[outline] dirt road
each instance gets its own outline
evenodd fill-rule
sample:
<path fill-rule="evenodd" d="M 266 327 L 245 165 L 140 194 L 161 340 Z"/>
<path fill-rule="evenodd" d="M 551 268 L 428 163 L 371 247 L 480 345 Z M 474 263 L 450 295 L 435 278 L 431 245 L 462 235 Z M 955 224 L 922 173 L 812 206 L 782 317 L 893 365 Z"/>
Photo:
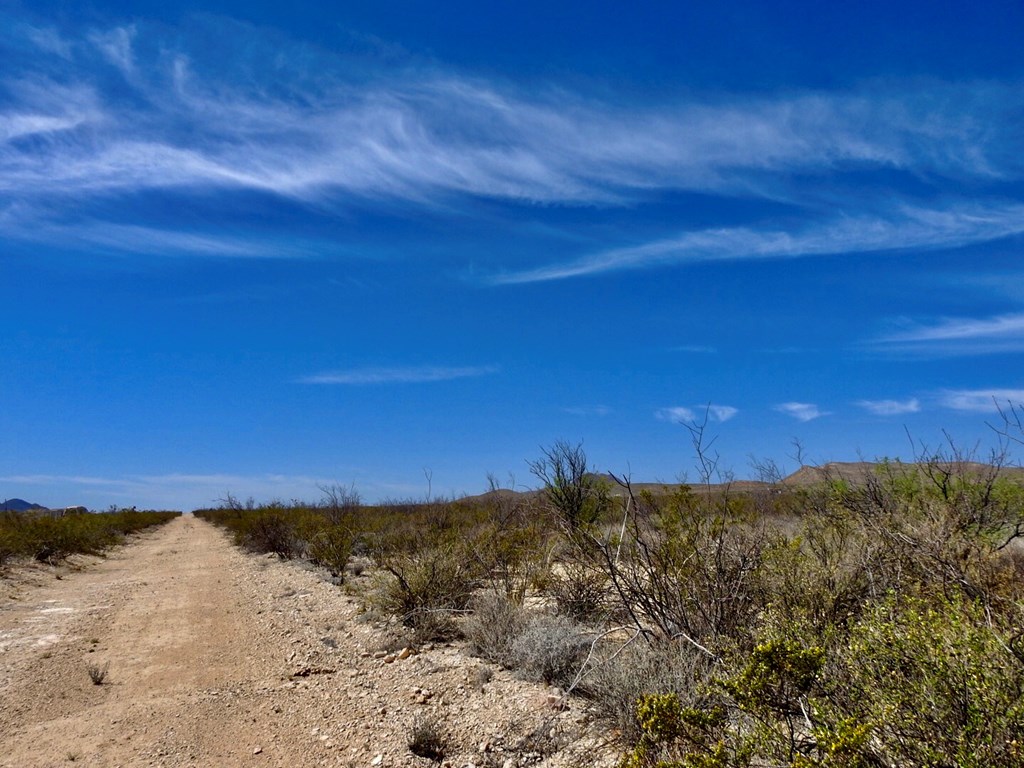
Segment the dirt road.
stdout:
<path fill-rule="evenodd" d="M 424 648 L 422 653 L 384 655 L 381 631 L 359 621 L 357 603 L 317 574 L 274 559 L 239 553 L 219 530 L 187 515 L 62 578 L 42 567 L 6 585 L 0 600 L 0 767 L 9 768 L 40 766 L 364 766 L 437 765 L 408 751 L 408 735 L 413 723 L 427 719 L 439 724 L 451 766 L 592 765 L 596 745 L 586 737 L 586 714 L 551 706 L 551 692 L 487 668 L 454 647 Z M 92 684 L 89 667 L 110 668 L 102 685 Z"/>

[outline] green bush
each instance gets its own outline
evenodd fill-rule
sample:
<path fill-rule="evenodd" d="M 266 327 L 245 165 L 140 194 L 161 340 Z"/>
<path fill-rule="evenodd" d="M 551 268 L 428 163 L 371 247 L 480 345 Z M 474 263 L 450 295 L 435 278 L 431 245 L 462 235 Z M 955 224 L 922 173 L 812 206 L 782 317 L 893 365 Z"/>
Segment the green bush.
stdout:
<path fill-rule="evenodd" d="M 307 530 L 306 553 L 311 562 L 328 569 L 334 577 L 342 577 L 351 556 L 353 541 L 353 537 L 349 529 L 340 525 L 331 524 L 326 523 L 315 527 L 311 530 Z"/>
<path fill-rule="evenodd" d="M 405 625 L 414 629 L 418 640 L 447 639 L 458 633 L 453 618 L 465 612 L 475 590 L 480 585 L 480 574 L 457 544 L 439 544 L 431 548 L 412 554 L 402 552 L 386 556 L 380 566 L 388 575 L 371 598 L 376 607 L 397 618 Z"/>
<path fill-rule="evenodd" d="M 73 514 L 57 518 L 33 512 L 21 513 L 8 513 L 0 517 L 0 564 L 15 557 L 26 557 L 53 565 L 73 554 L 99 554 L 105 549 L 120 543 L 127 534 L 167 522 L 181 513 L 175 512 L 140 511 L 130 509 L 100 513 Z"/>
<path fill-rule="evenodd" d="M 892 595 L 867 612 L 826 667 L 817 717 L 828 722 L 851 720 L 870 728 L 872 745 L 863 752 L 891 764 L 937 765 L 950 763 L 967 768 L 1022 765 L 1024 750 L 1024 657 L 1013 651 L 1015 631 L 1000 626 L 982 604 L 959 595 L 932 600 Z"/>

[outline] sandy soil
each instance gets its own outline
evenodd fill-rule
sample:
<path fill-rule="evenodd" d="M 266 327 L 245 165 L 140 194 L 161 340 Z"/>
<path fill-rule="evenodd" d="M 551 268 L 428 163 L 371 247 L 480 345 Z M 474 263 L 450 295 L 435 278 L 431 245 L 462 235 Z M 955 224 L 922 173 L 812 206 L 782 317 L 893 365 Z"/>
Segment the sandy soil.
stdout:
<path fill-rule="evenodd" d="M 407 744 L 415 721 L 435 721 L 446 745 L 444 765 L 511 768 L 519 765 L 586 766 L 615 763 L 578 701 L 564 707 L 556 692 L 518 680 L 465 655 L 459 646 L 428 647 L 405 652 L 387 646 L 382 629 L 360 621 L 357 602 L 319 573 L 234 549 L 222 532 L 187 515 L 154 532 L 146 533 L 104 558 L 84 558 L 60 569 L 39 566 L 16 569 L 0 581 L 0 768 L 43 766 L 430 766 L 438 763 L 412 755 Z M 103 684 L 94 685 L 87 670 L 110 665 Z"/>

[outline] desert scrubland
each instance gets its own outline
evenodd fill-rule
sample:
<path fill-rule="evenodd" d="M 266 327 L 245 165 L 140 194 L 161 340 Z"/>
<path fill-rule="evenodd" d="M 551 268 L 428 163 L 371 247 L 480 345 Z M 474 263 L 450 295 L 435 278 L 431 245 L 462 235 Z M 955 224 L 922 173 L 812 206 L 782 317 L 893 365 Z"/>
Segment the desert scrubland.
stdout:
<path fill-rule="evenodd" d="M 1024 481 L 1002 453 L 979 461 L 952 451 L 921 455 L 914 462 L 823 466 L 783 478 L 765 466 L 761 483 L 718 482 L 714 460 L 702 452 L 698 483 L 670 486 L 636 485 L 623 476 L 595 474 L 580 447 L 559 442 L 530 466 L 543 487 L 527 494 L 497 487 L 481 497 L 363 504 L 354 488 L 328 487 L 318 503 L 226 503 L 139 533 L 106 554 L 9 560 L 0 615 L 0 765 L 217 765 L 686 766 L 1012 766 L 1024 764 L 1024 550 Z"/>

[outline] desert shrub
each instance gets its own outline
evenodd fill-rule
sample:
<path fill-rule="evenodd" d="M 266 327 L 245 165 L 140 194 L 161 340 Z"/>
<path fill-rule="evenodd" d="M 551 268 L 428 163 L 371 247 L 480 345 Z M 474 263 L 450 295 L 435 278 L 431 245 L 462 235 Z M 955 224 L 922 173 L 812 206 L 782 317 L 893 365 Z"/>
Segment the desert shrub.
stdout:
<path fill-rule="evenodd" d="M 393 554 L 382 558 L 382 568 L 390 575 L 374 590 L 371 601 L 384 612 L 398 618 L 404 624 L 415 629 L 419 640 L 446 639 L 458 633 L 452 617 L 465 611 L 472 596 L 479 583 L 479 574 L 457 544 L 447 544 L 434 547 L 420 552 Z"/>
<path fill-rule="evenodd" d="M 874 584 L 882 586 L 880 592 L 913 590 L 919 584 L 939 585 L 948 595 L 954 591 L 991 602 L 1007 596 L 1007 564 L 1000 552 L 1024 531 L 1024 487 L 1006 477 L 999 456 L 990 465 L 977 464 L 954 452 L 950 455 L 937 454 L 912 465 L 884 461 L 863 483 L 830 482 L 834 505 L 850 515 L 876 547 L 869 567 Z"/>
<path fill-rule="evenodd" d="M 0 524 L 0 569 L 2 569 L 7 562 L 14 557 L 19 554 L 19 547 L 16 538 L 11 531 Z"/>
<path fill-rule="evenodd" d="M 689 690 L 648 693 L 637 698 L 635 728 L 625 730 L 630 746 L 622 765 L 634 767 L 665 765 L 700 766 L 786 765 L 798 768 L 852 768 L 906 765 L 1010 768 L 1021 765 L 1024 724 L 1024 651 L 1015 632 L 998 624 L 984 605 L 960 595 L 920 597 L 892 594 L 868 608 L 846 628 L 834 627 L 822 633 L 809 622 L 792 621 L 772 612 L 761 621 L 750 649 L 737 648 L 716 660 L 706 676 L 697 678 Z"/>
<path fill-rule="evenodd" d="M 512 650 L 516 640 L 523 632 L 530 620 L 525 608 L 500 595 L 486 594 L 475 597 L 470 604 L 471 613 L 464 620 L 462 628 L 469 645 L 470 652 L 485 659 L 510 668 L 514 663 Z"/>
<path fill-rule="evenodd" d="M 702 708 L 685 706 L 675 693 L 642 695 L 636 703 L 635 717 L 637 740 L 621 761 L 620 768 L 730 768 L 748 765 L 750 756 L 747 751 L 732 744 L 726 732 L 727 716 L 722 708 Z"/>
<path fill-rule="evenodd" d="M 241 518 L 235 533 L 237 541 L 251 551 L 259 553 L 272 553 L 283 559 L 290 559 L 301 552 L 302 547 L 296 519 L 284 507 L 273 506 L 253 511 Z"/>
<path fill-rule="evenodd" d="M 1018 645 L 1016 632 L 993 623 L 991 612 L 981 604 L 959 595 L 935 600 L 892 595 L 866 613 L 828 663 L 815 715 L 818 720 L 832 724 L 845 721 L 857 722 L 870 730 L 871 738 L 862 755 L 888 764 L 938 765 L 949 764 L 968 767 L 1021 765 L 1024 755 L 1024 654 L 1013 651 Z"/>
<path fill-rule="evenodd" d="M 621 609 L 640 626 L 654 627 L 663 638 L 684 637 L 704 647 L 743 638 L 765 601 L 761 576 L 763 553 L 770 539 L 764 526 L 737 514 L 728 498 L 702 502 L 685 488 L 656 504 L 632 499 L 622 536 L 594 543 Z"/>
<path fill-rule="evenodd" d="M 611 508 L 609 482 L 595 474 L 589 466 L 582 444 L 572 445 L 562 440 L 544 450 L 542 458 L 529 462 L 530 470 L 544 485 L 543 498 L 559 523 L 571 532 L 593 525 Z"/>
<path fill-rule="evenodd" d="M 305 548 L 307 556 L 313 563 L 329 569 L 334 577 L 343 576 L 351 554 L 352 544 L 352 534 L 347 528 L 340 525 L 327 523 L 316 528 L 310 533 Z"/>
<path fill-rule="evenodd" d="M 106 680 L 109 670 L 109 662 L 100 665 L 98 664 L 87 664 L 87 673 L 92 683 L 98 686 L 103 684 Z"/>
<path fill-rule="evenodd" d="M 436 718 L 429 717 L 417 717 L 410 729 L 407 740 L 407 746 L 412 753 L 420 757 L 426 758 L 439 763 L 444 759 L 446 752 L 446 744 L 440 726 Z"/>
<path fill-rule="evenodd" d="M 76 514 L 58 517 L 33 512 L 8 514 L 0 517 L 0 549 L 7 553 L 7 557 L 24 556 L 43 562 L 54 564 L 75 553 L 98 554 L 107 548 L 121 542 L 125 534 L 167 522 L 181 513 L 156 511 L 115 510 L 103 513 Z M 0 561 L 5 558 L 0 551 Z"/>
<path fill-rule="evenodd" d="M 485 582 L 493 592 L 521 604 L 530 586 L 543 578 L 549 566 L 546 550 L 546 534 L 536 520 L 523 519 L 521 515 L 513 513 L 487 522 L 474 531 L 469 549 L 478 563 Z"/>
<path fill-rule="evenodd" d="M 605 658 L 595 663 L 578 688 L 590 701 L 596 717 L 616 730 L 627 744 L 638 744 L 642 737 L 642 728 L 636 717 L 636 707 L 644 696 L 673 695 L 689 706 L 707 706 L 707 692 L 715 664 L 707 655 L 688 643 L 677 641 L 653 641 L 634 637 L 628 646 L 611 642 Z"/>
<path fill-rule="evenodd" d="M 525 678 L 567 688 L 573 683 L 590 649 L 591 640 L 581 626 L 562 615 L 538 614 L 530 618 L 523 630 L 513 641 L 509 653 L 513 668 L 521 673 Z"/>
<path fill-rule="evenodd" d="M 793 536 L 773 535 L 765 549 L 760 578 L 766 606 L 794 621 L 808 621 L 821 631 L 833 625 L 845 625 L 856 618 L 871 599 L 878 597 L 882 585 L 874 578 L 879 555 L 877 542 L 869 536 L 846 515 L 837 513 L 828 516 L 808 515 L 800 522 L 800 527 Z"/>
<path fill-rule="evenodd" d="M 557 612 L 575 621 L 596 623 L 607 617 L 610 603 L 610 581 L 606 573 L 580 557 L 572 557 L 563 561 L 557 570 L 552 572 L 546 582 L 544 591 L 553 599 Z"/>

